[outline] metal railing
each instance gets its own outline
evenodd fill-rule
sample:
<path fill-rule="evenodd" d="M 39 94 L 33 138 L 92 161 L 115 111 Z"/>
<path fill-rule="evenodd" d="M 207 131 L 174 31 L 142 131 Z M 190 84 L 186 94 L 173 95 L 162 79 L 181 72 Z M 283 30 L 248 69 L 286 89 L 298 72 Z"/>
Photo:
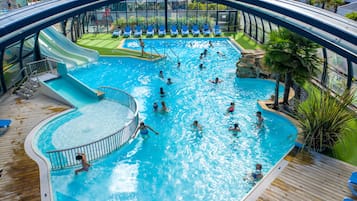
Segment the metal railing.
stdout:
<path fill-rule="evenodd" d="M 26 65 L 27 65 L 25 69 L 26 74 L 29 75 L 33 73 L 31 72 L 37 72 L 37 74 L 46 73 L 48 72 L 53 74 L 57 74 L 56 68 L 57 70 L 58 63 L 62 63 L 61 62 L 51 58 L 47 57 L 47 58 L 37 61 L 27 63 Z"/>
<path fill-rule="evenodd" d="M 103 138 L 87 144 L 70 148 L 60 150 L 48 151 L 47 154 L 48 158 L 51 162 L 52 170 L 57 170 L 74 166 L 81 164 L 81 161 L 76 160 L 76 155 L 79 153 L 85 153 L 88 161 L 93 161 L 111 153 L 121 147 L 129 141 L 135 133 L 134 133 L 138 125 L 139 121 L 139 116 L 137 104 L 134 98 L 125 92 L 118 89 L 113 88 L 109 87 L 100 87 L 100 91 L 104 92 L 105 96 L 105 99 L 111 100 L 115 100 L 121 104 L 126 106 L 134 113 L 134 117 L 122 128 L 115 132 Z"/>

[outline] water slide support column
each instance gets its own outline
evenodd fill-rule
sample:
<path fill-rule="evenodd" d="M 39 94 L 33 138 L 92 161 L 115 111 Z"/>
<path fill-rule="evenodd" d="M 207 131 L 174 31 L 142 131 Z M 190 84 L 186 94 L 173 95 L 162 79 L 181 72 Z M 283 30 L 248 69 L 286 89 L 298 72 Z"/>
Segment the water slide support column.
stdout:
<path fill-rule="evenodd" d="M 42 60 L 41 59 L 41 53 L 38 39 L 39 39 L 40 32 L 37 32 L 34 37 L 34 61 Z"/>

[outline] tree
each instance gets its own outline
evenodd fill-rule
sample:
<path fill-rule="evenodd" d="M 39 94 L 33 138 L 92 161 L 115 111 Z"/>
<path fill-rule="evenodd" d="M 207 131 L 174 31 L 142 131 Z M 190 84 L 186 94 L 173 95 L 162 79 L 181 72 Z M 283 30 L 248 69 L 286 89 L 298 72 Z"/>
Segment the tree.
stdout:
<path fill-rule="evenodd" d="M 352 13 L 348 13 L 345 15 L 346 17 L 355 21 L 357 21 L 357 12 L 350 12 Z"/>
<path fill-rule="evenodd" d="M 301 86 L 305 81 L 310 79 L 314 75 L 317 70 L 317 66 L 321 61 L 317 55 L 317 51 L 318 45 L 310 40 L 303 37 L 284 28 L 279 29 L 271 32 L 269 39 L 264 46 L 266 52 L 264 58 L 265 64 L 269 67 L 272 72 L 279 74 L 285 74 L 285 81 L 284 98 L 283 103 L 288 105 L 288 99 L 290 91 L 293 81 L 297 82 Z M 275 93 L 275 97 L 278 98 L 278 92 L 276 89 Z M 274 105 L 275 109 L 278 106 Z"/>
<path fill-rule="evenodd" d="M 347 108 L 352 102 L 354 93 L 347 91 L 341 96 L 336 98 L 330 95 L 329 91 L 321 91 L 321 93 L 311 90 L 309 97 L 306 101 L 298 105 L 296 118 L 300 125 L 304 139 L 304 147 L 314 151 L 321 152 L 326 149 L 332 149 L 336 143 L 342 140 L 343 135 L 347 134 L 356 133 L 357 131 L 353 131 L 351 127 L 348 126 L 348 123 L 355 120 L 354 114 Z"/>

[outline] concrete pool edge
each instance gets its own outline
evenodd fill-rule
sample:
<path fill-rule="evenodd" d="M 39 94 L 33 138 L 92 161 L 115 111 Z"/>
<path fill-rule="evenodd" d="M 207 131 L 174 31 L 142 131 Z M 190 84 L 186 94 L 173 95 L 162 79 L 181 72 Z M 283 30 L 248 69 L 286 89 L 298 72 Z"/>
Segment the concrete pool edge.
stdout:
<path fill-rule="evenodd" d="M 50 117 L 46 119 L 45 119 L 35 126 L 27 136 L 25 140 L 24 147 L 26 153 L 30 158 L 36 162 L 39 168 L 40 186 L 41 201 L 54 201 L 53 196 L 50 178 L 50 165 L 46 158 L 43 157 L 33 145 L 33 141 L 35 136 L 41 128 L 52 120 L 58 117 L 73 111 L 76 108 L 72 108 L 67 110 L 66 110 Z"/>

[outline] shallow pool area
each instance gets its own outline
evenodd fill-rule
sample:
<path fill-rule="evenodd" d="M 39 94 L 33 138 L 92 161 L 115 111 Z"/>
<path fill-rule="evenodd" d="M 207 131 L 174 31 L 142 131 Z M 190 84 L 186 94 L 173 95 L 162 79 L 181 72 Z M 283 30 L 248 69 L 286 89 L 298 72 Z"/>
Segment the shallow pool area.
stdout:
<path fill-rule="evenodd" d="M 52 189 L 56 200 L 169 200 L 241 200 L 254 184 L 243 179 L 253 170 L 256 163 L 262 163 L 264 175 L 281 159 L 294 144 L 297 133 L 296 128 L 286 119 L 275 114 L 261 110 L 256 101 L 268 99 L 274 92 L 275 83 L 269 80 L 237 78 L 235 74 L 236 64 L 240 56 L 239 50 L 226 38 L 219 39 L 194 39 L 144 40 L 148 53 L 152 47 L 167 57 L 158 61 L 145 61 L 129 58 L 102 57 L 98 62 L 69 70 L 70 74 L 82 82 L 95 89 L 101 86 L 112 86 L 128 92 L 137 100 L 141 120 L 159 132 L 158 136 L 150 131 L 148 140 L 139 136 L 124 147 L 108 156 L 92 163 L 89 171 L 74 175 L 74 168 L 51 172 Z M 102 133 L 108 128 L 113 129 L 122 121 L 132 118 L 128 112 L 114 107 L 109 103 L 104 103 L 97 112 L 88 106 L 88 117 L 101 120 L 103 124 L 99 125 L 102 130 L 93 128 L 92 120 L 85 117 L 69 123 L 71 119 L 75 119 L 77 114 L 72 112 L 57 121 L 54 121 L 39 131 L 50 135 L 38 135 L 38 145 L 43 153 L 56 146 L 71 146 L 72 141 L 78 143 L 90 130 L 94 130 L 92 136 Z M 264 120 L 264 128 L 256 128 L 256 111 L 262 111 Z M 130 39 L 125 42 L 124 47 L 138 49 L 137 40 Z M 242 132 L 234 133 L 227 129 L 238 122 Z M 202 125 L 202 131 L 196 130 L 191 126 L 195 119 Z M 235 102 L 235 111 L 229 115 L 226 111 L 231 102 Z M 161 101 L 166 103 L 169 112 L 161 111 Z M 101 109 L 115 112 L 111 115 L 99 113 Z M 210 81 L 218 77 L 223 81 L 215 85 Z M 152 106 L 154 102 L 159 103 L 159 111 L 154 111 Z M 201 59 L 199 55 L 207 49 L 207 55 Z M 160 97 L 160 87 L 165 91 L 165 95 Z M 173 84 L 167 84 L 168 77 L 172 80 Z M 208 41 L 212 41 L 213 47 L 209 47 Z M 54 147 L 45 147 L 48 142 Z M 163 70 L 163 78 L 158 75 Z M 77 135 L 70 136 L 71 131 Z M 68 130 L 58 125 L 64 125 Z M 181 65 L 177 66 L 179 60 Z M 200 68 L 201 63 L 204 67 Z M 283 91 L 282 87 L 278 90 Z"/>

